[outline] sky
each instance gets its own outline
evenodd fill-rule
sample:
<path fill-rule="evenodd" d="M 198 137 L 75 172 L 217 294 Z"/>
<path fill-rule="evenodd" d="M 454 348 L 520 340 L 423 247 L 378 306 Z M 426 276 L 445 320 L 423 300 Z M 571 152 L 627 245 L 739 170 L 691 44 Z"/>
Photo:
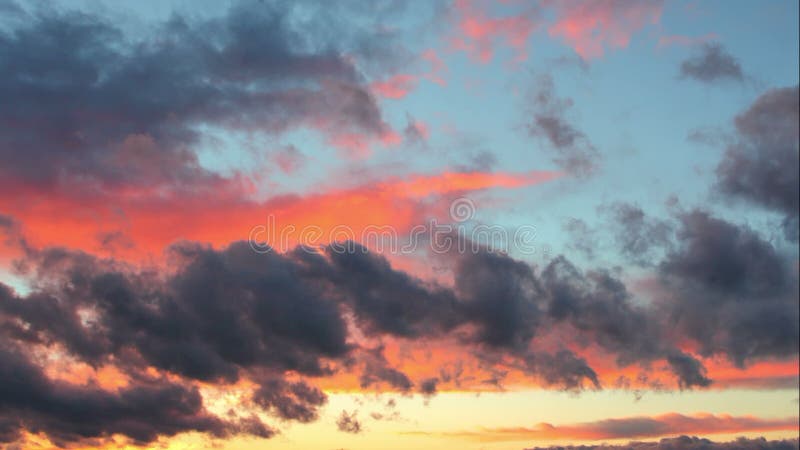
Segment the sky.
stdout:
<path fill-rule="evenodd" d="M 800 339 L 799 274 L 798 2 L 794 1 L 472 0 L 438 1 L 209 1 L 0 0 L 0 449 L 520 449 L 584 448 L 689 449 L 797 449 Z"/>

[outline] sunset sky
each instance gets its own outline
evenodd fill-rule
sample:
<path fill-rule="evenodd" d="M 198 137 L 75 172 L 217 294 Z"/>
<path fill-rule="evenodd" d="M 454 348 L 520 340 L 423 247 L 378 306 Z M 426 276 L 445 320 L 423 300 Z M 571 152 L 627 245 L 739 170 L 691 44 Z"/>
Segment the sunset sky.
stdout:
<path fill-rule="evenodd" d="M 0 449 L 473 449 L 510 450 L 605 444 L 645 449 L 714 449 L 798 449 L 799 272 L 798 1 L 470 0 L 438 1 L 0 0 Z"/>

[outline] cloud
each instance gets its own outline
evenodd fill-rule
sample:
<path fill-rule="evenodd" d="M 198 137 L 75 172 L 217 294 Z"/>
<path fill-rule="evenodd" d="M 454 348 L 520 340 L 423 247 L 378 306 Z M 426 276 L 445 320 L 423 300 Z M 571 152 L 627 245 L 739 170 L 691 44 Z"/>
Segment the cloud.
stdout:
<path fill-rule="evenodd" d="M 481 431 L 468 431 L 444 434 L 453 435 L 485 442 L 533 440 L 596 440 L 653 437 L 681 434 L 728 434 L 748 432 L 760 432 L 782 430 L 798 430 L 797 418 L 773 419 L 764 419 L 748 416 L 739 416 L 704 414 L 687 415 L 672 413 L 651 417 L 646 416 L 606 419 L 591 422 L 557 425 L 542 423 L 532 427 L 502 428 L 492 428 Z"/>
<path fill-rule="evenodd" d="M 745 111 L 736 117 L 735 122 L 737 134 L 735 142 L 729 145 L 717 168 L 715 189 L 728 198 L 759 206 L 783 215 L 783 227 L 786 238 L 796 242 L 798 237 L 798 205 L 800 201 L 798 171 L 800 165 L 798 153 L 798 119 L 798 86 L 770 90 L 763 94 Z"/>
<path fill-rule="evenodd" d="M 616 203 L 601 209 L 611 217 L 617 246 L 620 253 L 630 261 L 640 265 L 647 265 L 652 260 L 658 249 L 669 245 L 673 236 L 674 231 L 672 226 L 669 222 L 648 217 L 639 206 L 625 203 Z"/>
<path fill-rule="evenodd" d="M 197 388 L 159 378 L 140 378 L 133 384 L 115 391 L 108 391 L 92 386 L 84 386 L 61 382 L 48 378 L 38 366 L 22 354 L 21 350 L 4 342 L 0 353 L 3 363 L 0 367 L 0 442 L 12 442 L 21 437 L 19 433 L 23 429 L 33 433 L 43 432 L 53 443 L 59 446 L 90 439 L 108 440 L 114 435 L 122 435 L 139 445 L 152 442 L 161 436 L 169 436 L 188 431 L 204 432 L 220 438 L 241 433 L 269 438 L 275 432 L 256 419 L 251 417 L 241 421 L 224 420 L 206 411 Z"/>
<path fill-rule="evenodd" d="M 568 248 L 579 252 L 589 259 L 594 259 L 597 243 L 596 230 L 591 229 L 587 223 L 583 220 L 578 218 L 571 218 L 563 224 L 563 228 L 569 237 L 569 241 Z"/>
<path fill-rule="evenodd" d="M 530 354 L 526 359 L 528 369 L 538 374 L 547 385 L 561 387 L 566 390 L 582 390 L 587 382 L 596 389 L 601 388 L 597 373 L 590 367 L 584 358 L 579 357 L 569 350 L 561 350 L 553 354 L 538 352 Z"/>
<path fill-rule="evenodd" d="M 290 382 L 277 378 L 259 381 L 259 387 L 253 392 L 252 399 L 259 406 L 265 410 L 275 413 L 278 417 L 288 420 L 293 420 L 304 423 L 315 421 L 318 417 L 318 408 L 327 403 L 327 396 L 319 389 L 309 385 L 302 381 Z"/>
<path fill-rule="evenodd" d="M 503 348 L 515 350 L 525 350 L 536 332 L 540 311 L 537 281 L 532 268 L 528 265 L 502 254 L 487 252 L 480 252 L 476 254 L 469 254 L 458 258 L 455 273 L 455 288 L 461 300 L 459 304 L 467 318 L 478 326 L 476 340 L 492 348 Z"/>
<path fill-rule="evenodd" d="M 362 427 L 361 423 L 357 420 L 357 411 L 353 411 L 352 413 L 348 413 L 347 411 L 343 410 L 336 422 L 338 430 L 344 432 L 353 434 L 357 434 L 362 431 Z"/>
<path fill-rule="evenodd" d="M 113 405 L 125 389 L 163 388 L 191 401 L 171 428 L 146 422 L 133 431 L 116 424 L 85 433 L 55 406 L 63 404 L 58 381 L 48 378 L 37 363 L 11 355 L 24 374 L 51 396 L 43 397 L 42 415 L 13 421 L 21 409 L 14 390 L 0 392 L 0 403 L 8 406 L 0 416 L 11 441 L 22 430 L 43 430 L 48 436 L 67 442 L 119 433 L 141 441 L 193 430 L 220 436 L 239 432 L 270 436 L 271 428 L 247 418 L 221 418 L 202 409 L 202 396 L 193 393 L 197 382 L 226 387 L 245 379 L 254 385 L 247 401 L 282 420 L 313 422 L 327 397 L 309 381 L 343 372 L 358 373 L 361 386 L 409 393 L 415 385 L 398 360 L 386 358 L 383 346 L 371 347 L 361 344 L 397 338 L 413 346 L 444 340 L 465 351 L 498 383 L 510 370 L 541 381 L 543 385 L 576 391 L 601 387 L 601 374 L 592 366 L 595 353 L 613 358 L 617 368 L 632 366 L 672 372 L 680 388 L 708 387 L 711 375 L 694 352 L 706 357 L 723 355 L 740 367 L 766 360 L 798 357 L 798 281 L 791 262 L 752 230 L 695 210 L 674 215 L 674 234 L 659 258 L 653 261 L 660 285 L 651 302 L 643 302 L 631 293 L 618 272 L 600 267 L 583 271 L 561 255 L 540 268 L 487 249 L 440 255 L 453 272 L 453 285 L 420 280 L 357 244 L 332 244 L 316 252 L 302 247 L 286 253 L 257 253 L 245 242 L 235 242 L 219 250 L 191 242 L 178 243 L 169 250 L 167 267 L 137 267 L 121 261 L 58 248 L 30 249 L 18 266 L 31 282 L 32 291 L 22 296 L 0 285 L 0 341 L 6 348 L 56 352 L 90 367 L 113 367 L 124 376 L 123 390 L 115 393 L 98 388 L 85 392 L 66 391 L 70 399 L 83 394 L 99 397 L 101 405 Z M 419 391 L 429 395 L 440 389 L 445 377 L 434 382 L 429 373 L 420 378 Z M 107 413 L 122 425 L 124 414 L 140 414 L 122 406 Z M 622 225 L 636 228 L 652 219 L 635 213 L 636 220 L 622 220 Z M 57 428 L 36 428 L 39 421 L 58 424 Z"/>
<path fill-rule="evenodd" d="M 430 131 L 428 126 L 425 122 L 419 121 L 407 114 L 407 125 L 403 132 L 405 141 L 412 145 L 418 144 L 425 145 L 430 135 Z"/>
<path fill-rule="evenodd" d="M 359 62 L 366 51 L 374 62 L 390 66 L 395 53 L 369 45 L 375 36 L 363 28 L 324 16 L 316 9 L 270 2 L 239 1 L 222 16 L 200 19 L 173 15 L 168 21 L 154 25 L 149 37 L 143 38 L 126 35 L 121 28 L 102 17 L 87 13 L 38 10 L 23 23 L 0 32 L 0 94 L 7 100 L 0 109 L 0 160 L 4 178 L 42 186 L 60 186 L 118 190 L 125 187 L 156 185 L 169 188 L 223 185 L 228 181 L 200 166 L 195 151 L 202 127 L 221 127 L 232 130 L 278 133 L 300 127 L 318 130 L 334 143 L 344 135 L 359 135 L 369 144 L 383 140 L 391 131 L 365 81 Z M 385 35 L 384 45 L 397 46 L 397 40 Z M 336 40 L 328 39 L 332 29 L 338 30 Z M 11 104 L 29 106 L 10 108 Z"/>
<path fill-rule="evenodd" d="M 596 445 L 540 447 L 536 447 L 528 450 L 659 450 L 674 450 L 678 449 L 685 450 L 796 450 L 798 446 L 798 440 L 768 441 L 764 437 L 753 439 L 742 438 L 729 442 L 714 442 L 704 438 L 684 436 L 673 438 L 666 438 L 656 442 L 632 442 L 621 445 L 610 445 L 606 444 Z"/>
<path fill-rule="evenodd" d="M 705 376 L 703 366 L 695 358 L 680 351 L 665 336 L 664 324 L 653 311 L 634 304 L 624 283 L 607 270 L 599 269 L 583 273 L 564 257 L 560 255 L 542 270 L 541 284 L 549 299 L 547 314 L 551 321 L 570 324 L 578 336 L 584 336 L 596 345 L 616 355 L 616 363 L 623 367 L 637 362 L 644 363 L 665 358 L 683 387 L 709 386 L 710 382 Z M 597 385 L 596 375 L 583 369 L 583 373 Z"/>
<path fill-rule="evenodd" d="M 699 342 L 703 354 L 723 353 L 739 366 L 744 366 L 749 360 L 773 357 L 789 357 L 798 353 L 798 290 L 796 274 L 792 274 L 791 265 L 772 244 L 759 237 L 753 230 L 715 218 L 702 211 L 692 211 L 679 215 L 678 245 L 657 266 L 662 281 L 672 294 L 672 301 L 665 307 L 674 324 L 684 333 Z"/>
<path fill-rule="evenodd" d="M 558 172 L 537 171 L 524 173 L 493 172 L 472 170 L 467 172 L 413 173 L 402 176 L 379 177 L 369 172 L 367 180 L 353 186 L 323 186 L 302 195 L 292 194 L 277 195 L 260 202 L 248 198 L 253 186 L 245 182 L 233 189 L 220 189 L 216 186 L 163 193 L 158 187 L 132 189 L 124 193 L 95 192 L 80 194 L 66 190 L 50 191 L 16 186 L 0 194 L 0 208 L 19 223 L 18 235 L 36 246 L 56 245 L 107 254 L 100 246 L 105 236 L 116 234 L 132 245 L 113 255 L 132 259 L 157 257 L 173 242 L 184 239 L 224 246 L 249 234 L 253 230 L 268 228 L 271 233 L 256 233 L 252 238 L 267 242 L 280 251 L 287 251 L 300 243 L 325 245 L 336 228 L 346 227 L 353 231 L 351 239 L 358 239 L 369 226 L 392 226 L 398 234 L 403 234 L 432 217 L 447 217 L 447 199 L 487 189 L 511 189 L 534 185 L 560 177 Z M 302 241 L 300 231 L 309 226 L 318 226 L 323 232 L 319 242 Z M 267 226 L 266 217 L 275 217 L 275 223 Z M 22 196 L 30 201 L 16 201 Z M 354 206 L 360 214 L 352 214 Z"/>
<path fill-rule="evenodd" d="M 490 4 L 486 2 L 467 0 L 457 0 L 454 5 L 454 13 L 456 17 L 458 34 L 453 38 L 451 43 L 455 49 L 468 52 L 472 58 L 482 63 L 488 63 L 493 59 L 495 48 L 501 42 L 514 50 L 516 62 L 523 62 L 527 57 L 526 46 L 531 35 L 539 25 L 540 11 L 538 7 L 527 4 L 512 13 L 500 16 L 496 16 L 488 12 Z"/>
<path fill-rule="evenodd" d="M 391 99 L 400 99 L 405 97 L 411 91 L 415 88 L 418 81 L 418 77 L 410 74 L 397 74 L 384 81 L 377 81 L 372 83 L 371 87 L 374 92 L 383 97 Z"/>
<path fill-rule="evenodd" d="M 726 49 L 720 43 L 707 43 L 700 48 L 699 53 L 687 59 L 681 63 L 680 70 L 680 76 L 683 78 L 690 78 L 700 82 L 709 83 L 729 80 L 741 82 L 746 78 L 739 62 L 735 57 L 728 53 Z"/>
<path fill-rule="evenodd" d="M 360 353 L 359 357 L 363 362 L 363 367 L 362 372 L 359 378 L 360 388 L 367 388 L 375 385 L 379 383 L 385 383 L 392 388 L 402 392 L 408 392 L 413 387 L 413 383 L 406 374 L 391 366 L 384 355 L 384 348 L 380 346 L 373 349 L 367 349 Z"/>
<path fill-rule="evenodd" d="M 546 28 L 550 36 L 561 38 L 584 60 L 602 57 L 606 48 L 626 48 L 633 35 L 649 25 L 658 23 L 663 9 L 663 1 L 637 2 L 625 0 L 603 0 L 591 2 L 574 1 L 544 2 L 537 4 L 521 1 L 504 2 L 502 6 L 483 1 L 459 0 L 454 5 L 453 12 L 456 19 L 456 35 L 450 40 L 454 49 L 468 52 L 473 59 L 482 63 L 490 62 L 498 48 L 507 47 L 513 52 L 515 64 L 527 59 L 527 43 L 535 32 Z M 549 16 L 554 16 L 555 20 L 550 23 Z"/>
<path fill-rule="evenodd" d="M 600 158 L 599 153 L 588 137 L 571 123 L 566 116 L 566 112 L 573 106 L 573 101 L 569 98 L 561 98 L 557 97 L 552 76 L 546 75 L 538 78 L 534 90 L 527 108 L 530 117 L 527 121 L 527 129 L 531 136 L 545 139 L 549 146 L 555 154 L 554 162 L 567 171 L 572 174 L 583 177 L 589 176 L 596 171 Z"/>
<path fill-rule="evenodd" d="M 568 0 L 555 2 L 556 20 L 548 29 L 550 35 L 562 38 L 585 60 L 601 57 L 607 47 L 627 48 L 632 36 L 648 25 L 658 23 L 663 9 L 663 1 L 638 2 L 627 0 L 602 0 L 590 2 Z"/>
<path fill-rule="evenodd" d="M 437 386 L 439 382 L 438 378 L 432 377 L 434 378 L 428 378 L 424 380 L 420 383 L 420 391 L 424 396 L 429 397 L 434 396 L 437 392 Z"/>

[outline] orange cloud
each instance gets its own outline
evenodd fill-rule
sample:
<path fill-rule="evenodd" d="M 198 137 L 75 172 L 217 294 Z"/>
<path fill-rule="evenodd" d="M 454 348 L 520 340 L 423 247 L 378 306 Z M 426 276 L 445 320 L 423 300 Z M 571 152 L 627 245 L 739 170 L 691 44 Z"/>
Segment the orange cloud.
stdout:
<path fill-rule="evenodd" d="M 65 246 L 95 253 L 137 258 L 158 256 L 166 246 L 182 238 L 221 246 L 237 240 L 248 239 L 251 228 L 264 224 L 268 215 L 274 215 L 278 228 L 294 227 L 298 230 L 312 225 L 327 233 L 339 226 L 346 227 L 359 234 L 367 226 L 391 225 L 399 232 L 404 232 L 438 212 L 446 211 L 440 203 L 420 200 L 496 188 L 518 188 L 548 181 L 561 175 L 555 172 L 505 173 L 472 172 L 468 173 L 445 172 L 437 175 L 415 175 L 388 179 L 351 188 L 331 189 L 308 195 L 286 195 L 259 202 L 251 200 L 252 188 L 248 183 L 230 181 L 200 192 L 168 192 L 158 195 L 158 191 L 142 193 L 131 191 L 84 194 L 57 189 L 22 187 L 5 190 L 0 197 L 0 209 L 19 222 L 20 230 L 29 245 L 36 247 L 49 246 Z M 14 253 L 13 249 L 5 249 L 4 254 Z"/>

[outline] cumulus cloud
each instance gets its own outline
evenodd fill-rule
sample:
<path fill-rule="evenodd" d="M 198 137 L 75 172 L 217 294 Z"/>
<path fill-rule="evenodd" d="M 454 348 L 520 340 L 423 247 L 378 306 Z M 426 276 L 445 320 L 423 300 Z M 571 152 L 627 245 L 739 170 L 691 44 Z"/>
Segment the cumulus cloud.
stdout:
<path fill-rule="evenodd" d="M 22 430 L 44 433 L 54 444 L 61 446 L 89 439 L 108 440 L 114 435 L 122 435 L 139 445 L 149 443 L 161 436 L 172 436 L 178 433 L 190 431 L 204 432 L 218 438 L 241 433 L 270 438 L 275 432 L 255 418 L 250 417 L 240 421 L 219 418 L 206 410 L 198 388 L 157 378 L 140 377 L 132 384 L 115 391 L 57 381 L 50 378 L 16 346 L 11 347 L 6 340 L 0 351 L 3 363 L 0 368 L 0 442 L 12 442 L 20 438 Z"/>
<path fill-rule="evenodd" d="M 660 277 L 671 293 L 672 301 L 664 305 L 674 324 L 700 344 L 704 354 L 723 353 L 740 367 L 753 359 L 798 355 L 798 290 L 796 274 L 792 273 L 791 264 L 772 244 L 764 240 L 753 230 L 713 217 L 702 211 L 692 211 L 679 215 L 678 245 L 657 265 Z"/>
<path fill-rule="evenodd" d="M 756 205 L 783 215 L 783 227 L 786 238 L 796 242 L 798 237 L 798 212 L 800 208 L 800 181 L 798 174 L 800 167 L 798 122 L 800 118 L 798 111 L 798 86 L 770 90 L 761 95 L 748 109 L 736 117 L 735 124 L 737 133 L 735 142 L 729 145 L 716 170 L 717 180 L 714 188 L 726 197 Z"/>
<path fill-rule="evenodd" d="M 246 433 L 269 436 L 273 429 L 250 418 L 220 418 L 206 411 L 194 382 L 228 385 L 247 378 L 256 385 L 247 401 L 281 420 L 314 421 L 327 397 L 310 381 L 343 370 L 359 373 L 361 386 L 410 392 L 416 383 L 384 355 L 384 348 L 355 345 L 350 329 L 350 318 L 362 337 L 373 339 L 400 338 L 412 343 L 448 337 L 476 358 L 498 383 L 509 370 L 517 370 L 548 385 L 570 390 L 602 387 L 600 376 L 579 350 L 596 348 L 615 358 L 617 367 L 664 365 L 682 388 L 707 387 L 711 382 L 702 361 L 678 347 L 671 333 L 678 329 L 705 356 L 724 355 L 740 367 L 767 359 L 796 357 L 798 350 L 798 283 L 789 260 L 755 232 L 697 210 L 675 214 L 672 240 L 652 263 L 666 297 L 647 303 L 635 298 L 617 272 L 602 268 L 583 270 L 561 255 L 540 269 L 488 249 L 442 256 L 453 266 L 453 286 L 424 281 L 391 266 L 387 260 L 361 246 L 333 244 L 319 252 L 298 248 L 288 253 L 255 253 L 245 241 L 217 250 L 187 241 L 171 247 L 169 269 L 142 269 L 117 261 L 59 248 L 30 249 L 21 264 L 34 289 L 22 296 L 3 285 L 0 291 L 0 342 L 7 348 L 55 349 L 93 367 L 114 366 L 131 380 L 125 389 L 151 389 L 157 397 L 163 388 L 190 403 L 175 416 L 155 424 L 145 421 L 131 431 L 114 424 L 85 432 L 66 415 L 70 407 L 52 408 L 80 395 L 98 396 L 101 407 L 126 400 L 123 393 L 96 389 L 85 392 L 46 377 L 37 364 L 12 353 L 7 360 L 20 362 L 7 376 L 26 373 L 35 390 L 53 394 L 42 398 L 42 416 L 21 415 L 16 390 L 2 391 L 4 435 L 10 441 L 22 430 L 39 430 L 65 442 L 120 433 L 140 442 L 193 429 L 216 435 Z M 435 378 L 421 378 L 417 390 L 431 396 L 444 383 L 461 378 L 461 367 Z M 652 219 L 636 215 L 636 220 L 622 220 L 622 225 L 636 228 Z M 123 427 L 123 416 L 136 410 L 121 405 L 116 416 Z M 170 377 L 154 379 L 151 370 Z M 44 422 L 58 428 L 38 428 Z"/>
<path fill-rule="evenodd" d="M 387 32 L 375 40 L 375 30 L 360 24 L 360 14 L 376 13 L 381 7 L 368 2 L 348 14 L 353 24 L 312 4 L 239 1 L 222 16 L 202 19 L 173 14 L 167 22 L 153 25 L 150 37 L 133 37 L 111 21 L 91 13 L 43 9 L 32 11 L 26 21 L 0 30 L 0 94 L 5 100 L 0 108 L 0 161 L 4 178 L 48 186 L 63 184 L 74 189 L 77 182 L 105 188 L 158 185 L 200 188 L 223 184 L 221 177 L 200 166 L 195 150 L 202 127 L 221 127 L 231 130 L 260 131 L 273 134 L 299 127 L 317 129 L 332 143 L 343 142 L 346 136 L 357 136 L 364 142 L 385 140 L 392 132 L 365 80 L 365 72 L 390 71 L 397 60 L 407 60 L 395 34 Z"/>

